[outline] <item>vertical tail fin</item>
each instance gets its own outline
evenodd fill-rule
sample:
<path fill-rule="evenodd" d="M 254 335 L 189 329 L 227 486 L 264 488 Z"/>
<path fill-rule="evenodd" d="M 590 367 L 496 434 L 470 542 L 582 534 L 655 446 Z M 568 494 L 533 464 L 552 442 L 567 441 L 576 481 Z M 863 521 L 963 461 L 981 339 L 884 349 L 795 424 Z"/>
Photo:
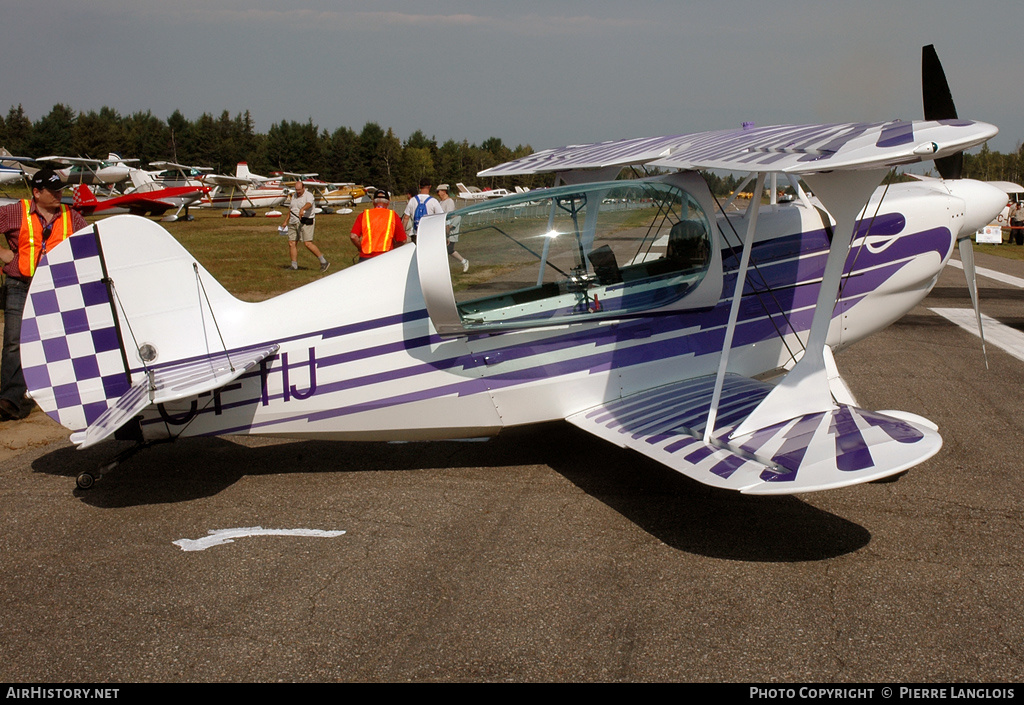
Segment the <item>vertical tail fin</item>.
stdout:
<path fill-rule="evenodd" d="M 21 345 L 22 364 L 30 395 L 50 417 L 77 432 L 95 423 L 132 388 L 169 370 L 224 358 L 226 351 L 241 348 L 243 334 L 229 323 L 245 317 L 241 310 L 245 305 L 226 292 L 164 228 L 144 218 L 126 215 L 110 218 L 75 233 L 44 256 L 33 279 L 24 311 Z"/>
<path fill-rule="evenodd" d="M 140 190 L 145 186 L 154 182 L 152 176 L 147 172 L 143 170 L 142 169 L 129 169 L 129 176 L 136 190 Z"/>
<path fill-rule="evenodd" d="M 73 198 L 73 204 L 76 208 L 90 205 L 94 205 L 98 202 L 88 185 L 81 183 L 74 189 Z"/>

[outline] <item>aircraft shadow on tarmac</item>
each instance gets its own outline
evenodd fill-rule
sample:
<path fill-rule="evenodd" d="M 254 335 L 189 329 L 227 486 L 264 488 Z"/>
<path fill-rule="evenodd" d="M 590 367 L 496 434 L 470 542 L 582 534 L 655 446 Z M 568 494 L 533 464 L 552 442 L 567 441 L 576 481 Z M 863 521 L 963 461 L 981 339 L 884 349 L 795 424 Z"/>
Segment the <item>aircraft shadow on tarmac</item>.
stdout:
<path fill-rule="evenodd" d="M 628 450 L 595 441 L 592 436 L 564 423 L 510 430 L 486 442 L 375 443 L 363 442 L 293 441 L 262 439 L 192 438 L 148 448 L 129 459 L 88 491 L 73 490 L 82 501 L 101 509 L 183 502 L 216 495 L 243 477 L 287 473 L 389 472 L 441 468 L 475 468 L 514 473 L 516 466 L 546 465 L 589 495 L 607 505 L 667 545 L 690 553 L 731 560 L 761 562 L 791 562 L 823 560 L 859 550 L 870 541 L 870 533 L 864 528 L 792 496 L 754 497 L 702 485 Z M 131 444 L 116 441 L 79 452 L 68 445 L 38 457 L 32 465 L 35 472 L 72 477 L 79 472 L 97 467 Z"/>

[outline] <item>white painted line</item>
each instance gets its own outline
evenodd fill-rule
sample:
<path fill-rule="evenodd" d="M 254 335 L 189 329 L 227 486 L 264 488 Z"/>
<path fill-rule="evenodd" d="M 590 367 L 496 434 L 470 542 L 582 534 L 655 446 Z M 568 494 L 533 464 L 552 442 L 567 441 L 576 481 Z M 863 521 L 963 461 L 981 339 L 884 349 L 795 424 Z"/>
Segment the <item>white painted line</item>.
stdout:
<path fill-rule="evenodd" d="M 989 269 L 980 267 L 976 267 L 976 274 L 1020 288 L 1024 288 L 1024 279 Z M 951 259 L 946 264 L 963 270 L 963 266 L 962 261 Z"/>
<path fill-rule="evenodd" d="M 209 536 L 197 540 L 183 539 L 172 542 L 184 551 L 201 551 L 214 546 L 231 543 L 237 538 L 261 535 L 319 537 L 331 538 L 345 534 L 345 531 L 327 531 L 308 529 L 287 529 L 279 530 L 258 527 L 244 527 L 231 529 L 209 530 Z"/>
<path fill-rule="evenodd" d="M 1005 325 L 982 313 L 983 325 L 986 343 L 997 346 L 1012 356 L 1024 361 L 1024 333 Z M 973 334 L 978 336 L 977 321 L 973 309 L 961 308 L 931 308 L 930 310 L 940 315 L 964 329 Z"/>

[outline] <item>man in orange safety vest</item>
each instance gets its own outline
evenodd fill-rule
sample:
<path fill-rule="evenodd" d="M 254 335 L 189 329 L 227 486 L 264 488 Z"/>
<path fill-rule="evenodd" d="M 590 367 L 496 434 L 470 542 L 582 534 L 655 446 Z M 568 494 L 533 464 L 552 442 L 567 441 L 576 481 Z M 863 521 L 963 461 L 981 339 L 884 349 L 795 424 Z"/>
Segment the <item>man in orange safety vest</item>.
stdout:
<path fill-rule="evenodd" d="M 4 327 L 2 357 L 0 361 L 0 420 L 22 419 L 32 408 L 33 403 L 25 397 L 26 387 L 20 356 L 21 323 L 30 283 L 42 256 L 77 230 L 87 227 L 87 223 L 79 212 L 62 203 L 63 184 L 59 176 L 51 169 L 42 169 L 33 176 L 29 183 L 32 197 L 0 208 L 0 230 L 4 233 L 7 249 L 0 248 L 0 261 L 5 280 L 3 289 L 4 311 Z"/>
<path fill-rule="evenodd" d="M 375 192 L 373 200 L 373 207 L 363 212 L 356 220 L 352 228 L 350 237 L 359 254 L 359 260 L 364 261 L 380 255 L 406 242 L 408 238 L 400 217 L 390 209 L 390 198 L 388 192 L 382 189 Z"/>

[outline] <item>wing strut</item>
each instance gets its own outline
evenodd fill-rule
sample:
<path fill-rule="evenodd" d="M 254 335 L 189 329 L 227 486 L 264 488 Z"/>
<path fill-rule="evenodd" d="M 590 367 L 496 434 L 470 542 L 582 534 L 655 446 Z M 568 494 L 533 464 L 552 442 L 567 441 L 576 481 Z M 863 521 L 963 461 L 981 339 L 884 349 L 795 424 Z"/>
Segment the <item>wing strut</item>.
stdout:
<path fill-rule="evenodd" d="M 765 173 L 759 173 L 748 210 L 749 216 L 747 229 L 728 320 L 723 347 L 703 439 L 705 444 L 711 443 L 729 357 L 748 269 L 753 240 L 756 230 L 758 215 L 760 208 L 760 194 L 764 187 Z"/>
<path fill-rule="evenodd" d="M 730 438 L 740 437 L 752 432 L 799 416 L 833 410 L 835 406 L 830 389 L 824 351 L 842 276 L 857 218 L 874 190 L 882 181 L 889 169 L 845 170 L 805 175 L 804 179 L 836 220 L 836 227 L 817 301 L 805 353 L 792 370 L 746 419 L 734 431 Z"/>

